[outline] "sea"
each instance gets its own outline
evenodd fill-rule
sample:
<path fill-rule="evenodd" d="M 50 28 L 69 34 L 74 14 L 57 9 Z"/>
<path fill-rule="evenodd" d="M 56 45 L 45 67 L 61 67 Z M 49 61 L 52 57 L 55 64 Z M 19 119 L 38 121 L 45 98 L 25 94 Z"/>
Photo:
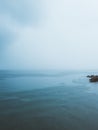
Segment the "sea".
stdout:
<path fill-rule="evenodd" d="M 20 70 L 0 70 L 0 130 L 98 130 L 98 83 L 90 83 L 88 78 L 86 77 L 87 75 L 98 74 L 98 71 L 89 71 L 87 70 L 83 71 L 77 70 L 79 71 L 61 70 L 30 70 L 26 71 Z"/>

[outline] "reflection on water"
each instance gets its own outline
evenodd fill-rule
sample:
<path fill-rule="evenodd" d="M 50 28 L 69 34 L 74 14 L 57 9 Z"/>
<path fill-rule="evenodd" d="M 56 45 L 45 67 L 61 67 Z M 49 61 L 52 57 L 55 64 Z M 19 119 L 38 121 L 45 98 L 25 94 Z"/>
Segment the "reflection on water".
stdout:
<path fill-rule="evenodd" d="M 98 118 L 98 84 L 90 84 L 86 78 L 85 77 L 86 73 L 80 72 L 64 72 L 54 72 L 50 73 L 48 72 L 40 73 L 38 76 L 38 72 L 27 72 L 23 73 L 6 71 L 2 72 L 1 71 L 0 82 L 0 130 L 98 130 L 98 122 L 97 124 Z"/>

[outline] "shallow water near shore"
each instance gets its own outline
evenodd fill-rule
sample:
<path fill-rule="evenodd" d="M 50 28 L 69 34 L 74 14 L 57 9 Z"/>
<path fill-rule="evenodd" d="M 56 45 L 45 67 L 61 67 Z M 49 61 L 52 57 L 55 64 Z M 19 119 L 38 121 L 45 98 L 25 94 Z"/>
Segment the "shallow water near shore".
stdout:
<path fill-rule="evenodd" d="M 24 71 L 26 72 L 20 71 L 0 71 L 0 130 L 98 130 L 98 83 L 89 83 L 88 78 L 87 80 L 86 75 L 91 74 L 92 74 L 92 72 L 72 71 Z"/>

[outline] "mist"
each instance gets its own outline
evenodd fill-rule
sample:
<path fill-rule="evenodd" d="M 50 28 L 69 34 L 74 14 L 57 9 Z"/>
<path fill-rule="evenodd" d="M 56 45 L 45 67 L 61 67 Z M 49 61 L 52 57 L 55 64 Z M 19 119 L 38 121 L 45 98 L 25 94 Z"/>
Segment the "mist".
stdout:
<path fill-rule="evenodd" d="M 2 3 L 0 0 L 0 69 L 76 69 L 98 69 L 98 63 L 97 59 L 98 51 L 98 38 L 97 33 L 98 35 L 98 1 L 96 0 L 79 0 L 81 1 L 75 0 L 27 0 L 21 0 L 21 2 L 18 0 L 10 1 L 4 0 Z"/>

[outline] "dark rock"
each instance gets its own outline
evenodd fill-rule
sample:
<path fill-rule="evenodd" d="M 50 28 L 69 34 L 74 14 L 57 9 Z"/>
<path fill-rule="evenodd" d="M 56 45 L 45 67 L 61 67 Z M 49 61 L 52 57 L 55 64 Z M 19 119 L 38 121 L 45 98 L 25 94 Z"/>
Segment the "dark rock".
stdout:
<path fill-rule="evenodd" d="M 95 76 L 93 75 L 87 75 L 88 78 L 93 78 Z"/>
<path fill-rule="evenodd" d="M 86 76 L 91 79 L 88 80 L 91 82 L 98 82 L 98 75 L 90 75 Z"/>

